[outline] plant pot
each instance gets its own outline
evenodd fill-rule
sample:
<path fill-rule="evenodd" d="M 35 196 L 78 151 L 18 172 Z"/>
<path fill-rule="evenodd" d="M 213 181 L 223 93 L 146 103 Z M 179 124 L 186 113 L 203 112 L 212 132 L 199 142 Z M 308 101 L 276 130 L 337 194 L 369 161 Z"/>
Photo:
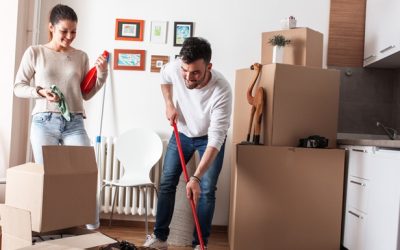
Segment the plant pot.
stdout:
<path fill-rule="evenodd" d="M 272 63 L 283 63 L 283 59 L 284 47 L 280 46 L 273 46 Z"/>

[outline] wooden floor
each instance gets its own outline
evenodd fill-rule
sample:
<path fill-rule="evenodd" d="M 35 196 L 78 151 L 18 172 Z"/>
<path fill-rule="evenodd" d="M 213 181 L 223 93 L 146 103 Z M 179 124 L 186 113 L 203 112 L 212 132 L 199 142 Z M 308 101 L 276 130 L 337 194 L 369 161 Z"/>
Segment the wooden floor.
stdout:
<path fill-rule="evenodd" d="M 99 229 L 100 232 L 107 235 L 120 241 L 125 240 L 129 242 L 133 243 L 137 246 L 141 246 L 144 242 L 145 238 L 145 229 L 143 223 L 129 223 L 129 224 L 113 221 L 113 226 L 108 228 L 108 221 L 101 220 L 101 226 Z M 226 228 L 214 228 L 209 239 L 208 250 L 229 250 L 228 238 Z M 169 246 L 167 250 L 192 250 L 192 247 L 187 247 Z M 153 229 L 153 226 L 149 227 Z"/>

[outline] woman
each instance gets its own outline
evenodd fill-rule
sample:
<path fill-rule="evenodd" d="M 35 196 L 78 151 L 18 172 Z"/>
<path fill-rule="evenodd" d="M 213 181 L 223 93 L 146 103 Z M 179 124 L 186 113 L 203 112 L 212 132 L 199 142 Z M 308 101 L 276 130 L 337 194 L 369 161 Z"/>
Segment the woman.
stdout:
<path fill-rule="evenodd" d="M 87 94 L 81 92 L 80 84 L 89 70 L 89 61 L 86 53 L 70 46 L 76 37 L 77 23 L 77 16 L 73 9 L 67 6 L 58 4 L 51 10 L 49 23 L 50 41 L 43 45 L 31 46 L 25 52 L 16 76 L 14 92 L 17 97 L 28 98 L 34 98 L 36 103 L 32 113 L 31 136 L 30 136 L 34 157 L 37 163 L 43 163 L 42 145 L 73 145 L 90 146 L 90 141 L 84 126 L 83 119 L 85 115 L 83 104 L 83 100 L 88 100 L 96 94 L 105 82 L 107 77 L 107 61 L 102 55 L 96 60 L 97 78 L 94 88 Z M 93 229 L 98 228 L 99 224 L 98 211 L 96 224 L 88 224 L 86 228 Z M 65 110 L 65 106 L 59 106 L 62 101 L 69 107 Z M 29 85 L 33 80 L 35 87 Z"/>
<path fill-rule="evenodd" d="M 65 5 L 58 4 L 51 10 L 49 23 L 50 41 L 43 45 L 31 46 L 25 52 L 16 76 L 14 92 L 17 97 L 28 98 L 34 98 L 36 103 L 32 113 L 31 136 L 30 136 L 35 162 L 43 164 L 42 145 L 78 145 L 89 146 L 90 142 L 83 121 L 85 114 L 83 106 L 83 100 L 87 100 L 94 96 L 106 81 L 107 75 L 107 60 L 102 55 L 96 60 L 97 76 L 97 81 L 94 88 L 87 94 L 81 93 L 80 84 L 89 69 L 89 61 L 86 53 L 70 46 L 76 37 L 77 23 L 77 15 L 73 9 Z M 60 95 L 50 89 L 52 85 L 56 86 L 62 93 L 70 113 L 70 117 L 65 118 L 59 107 Z M 32 79 L 35 86 L 29 86 Z"/>

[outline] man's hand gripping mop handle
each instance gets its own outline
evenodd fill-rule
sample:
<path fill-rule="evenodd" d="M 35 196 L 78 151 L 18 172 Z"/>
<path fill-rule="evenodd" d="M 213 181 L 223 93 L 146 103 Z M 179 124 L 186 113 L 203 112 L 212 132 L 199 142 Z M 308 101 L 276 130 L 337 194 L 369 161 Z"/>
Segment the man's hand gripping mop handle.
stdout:
<path fill-rule="evenodd" d="M 179 135 L 176 123 L 174 121 L 173 126 L 174 132 L 177 144 L 177 146 L 180 158 L 182 168 L 186 182 L 186 183 L 189 182 L 189 177 L 187 172 L 186 165 L 183 153 Z M 196 228 L 198 239 L 199 237 L 200 247 L 201 245 L 201 250 L 205 250 L 200 226 L 196 209 L 194 202 L 193 197 L 189 199 Z"/>

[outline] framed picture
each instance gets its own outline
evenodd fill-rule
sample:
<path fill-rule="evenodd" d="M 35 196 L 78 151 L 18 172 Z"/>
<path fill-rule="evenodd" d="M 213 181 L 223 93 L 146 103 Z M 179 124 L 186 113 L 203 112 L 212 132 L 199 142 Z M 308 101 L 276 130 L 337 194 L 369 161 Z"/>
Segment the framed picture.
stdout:
<path fill-rule="evenodd" d="M 122 40 L 139 41 L 143 41 L 144 20 L 122 19 L 116 19 L 115 36 L 115 40 Z"/>
<path fill-rule="evenodd" d="M 194 36 L 193 35 L 193 22 L 174 22 L 174 46 L 182 46 L 183 43 L 186 38 Z"/>
<path fill-rule="evenodd" d="M 115 49 L 114 52 L 114 69 L 121 70 L 138 70 L 142 71 L 145 70 L 145 50 L 137 50 L 119 49 Z"/>
<path fill-rule="evenodd" d="M 160 72 L 161 69 L 163 65 L 169 62 L 169 56 L 157 55 L 152 55 L 151 58 L 151 72 Z"/>
<path fill-rule="evenodd" d="M 168 22 L 164 21 L 152 21 L 151 24 L 151 33 L 150 40 L 152 43 L 156 43 L 165 44 L 167 41 L 167 28 Z"/>

